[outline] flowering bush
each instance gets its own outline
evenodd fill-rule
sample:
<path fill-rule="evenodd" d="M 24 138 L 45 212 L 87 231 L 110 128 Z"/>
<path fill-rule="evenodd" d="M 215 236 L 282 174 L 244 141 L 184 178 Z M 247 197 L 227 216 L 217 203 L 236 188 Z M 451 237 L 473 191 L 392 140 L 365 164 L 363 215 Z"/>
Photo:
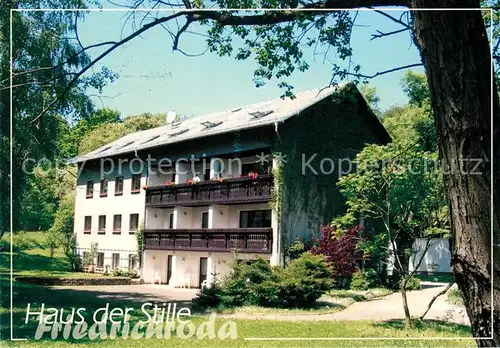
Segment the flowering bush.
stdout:
<path fill-rule="evenodd" d="M 361 256 L 362 252 L 357 249 L 357 245 L 360 240 L 359 232 L 361 231 L 361 226 L 356 226 L 349 228 L 343 235 L 337 235 L 335 229 L 330 226 L 323 226 L 321 230 L 322 237 L 316 242 L 319 243 L 311 248 L 311 253 L 316 255 L 320 254 L 325 255 L 332 268 L 332 274 L 335 279 L 344 277 L 350 277 L 357 269 L 356 262 Z"/>
<path fill-rule="evenodd" d="M 252 171 L 248 173 L 248 177 L 249 177 L 254 180 L 258 178 L 258 176 L 259 176 L 257 172 L 253 171 Z"/>

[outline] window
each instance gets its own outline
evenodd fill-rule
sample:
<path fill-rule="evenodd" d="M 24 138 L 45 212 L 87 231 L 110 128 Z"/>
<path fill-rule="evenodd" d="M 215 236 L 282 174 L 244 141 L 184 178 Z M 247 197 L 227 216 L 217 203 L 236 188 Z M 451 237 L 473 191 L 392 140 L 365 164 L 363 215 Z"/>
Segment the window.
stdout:
<path fill-rule="evenodd" d="M 128 269 L 131 270 L 136 269 L 137 267 L 137 255 L 135 254 L 129 254 L 128 261 Z"/>
<path fill-rule="evenodd" d="M 240 228 L 252 228 L 267 227 L 271 227 L 271 210 L 256 210 L 252 211 L 240 211 Z"/>
<path fill-rule="evenodd" d="M 174 215 L 172 212 L 169 216 L 169 229 L 173 229 L 174 221 Z"/>
<path fill-rule="evenodd" d="M 94 181 L 87 181 L 86 192 L 86 196 L 87 198 L 91 198 L 93 197 L 94 185 Z"/>
<path fill-rule="evenodd" d="M 208 223 L 209 217 L 208 212 L 203 212 L 202 215 L 202 228 L 208 228 Z"/>
<path fill-rule="evenodd" d="M 119 195 L 123 194 L 123 177 L 116 177 L 115 182 L 115 195 Z"/>
<path fill-rule="evenodd" d="M 139 214 L 130 214 L 129 227 L 129 232 L 133 234 L 136 230 L 137 232 L 139 221 Z"/>
<path fill-rule="evenodd" d="M 105 234 L 106 224 L 106 216 L 104 215 L 100 215 L 99 218 L 98 230 L 98 234 Z"/>
<path fill-rule="evenodd" d="M 90 216 L 85 216 L 84 221 L 84 233 L 86 234 L 90 234 L 91 232 L 91 225 L 92 217 Z"/>
<path fill-rule="evenodd" d="M 119 267 L 120 261 L 120 254 L 118 253 L 113 253 L 112 256 L 112 269 L 115 269 Z"/>
<path fill-rule="evenodd" d="M 113 220 L 113 233 L 116 234 L 120 234 L 121 232 L 121 224 L 122 216 L 120 215 L 114 215 Z"/>
<path fill-rule="evenodd" d="M 131 192 L 133 193 L 140 192 L 140 185 L 141 175 L 139 174 L 133 174 L 132 177 L 132 181 Z"/>
<path fill-rule="evenodd" d="M 97 268 L 101 268 L 100 269 L 104 268 L 104 252 L 98 252 L 97 255 Z"/>
<path fill-rule="evenodd" d="M 108 190 L 108 179 L 102 179 L 100 183 L 100 196 L 103 197 L 107 196 Z"/>
<path fill-rule="evenodd" d="M 207 181 L 211 179 L 210 176 L 210 169 L 206 169 L 204 175 L 204 181 Z"/>
<path fill-rule="evenodd" d="M 242 175 L 248 175 L 249 172 L 256 172 L 260 175 L 269 174 L 270 170 L 269 164 L 267 163 L 263 164 L 257 163 L 244 163 L 246 164 L 242 164 Z"/>

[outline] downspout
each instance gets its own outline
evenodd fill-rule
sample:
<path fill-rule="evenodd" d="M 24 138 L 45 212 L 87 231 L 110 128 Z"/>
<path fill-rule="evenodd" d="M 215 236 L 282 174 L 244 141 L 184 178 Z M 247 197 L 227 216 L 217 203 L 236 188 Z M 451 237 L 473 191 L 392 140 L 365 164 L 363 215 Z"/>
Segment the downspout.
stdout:
<path fill-rule="evenodd" d="M 140 276 L 140 283 L 144 283 L 144 271 L 145 255 L 145 251 L 144 249 L 141 251 L 140 268 L 139 272 Z M 145 203 L 146 197 L 144 199 L 143 226 L 144 224 L 143 231 L 143 240 L 144 238 L 144 232 L 146 224 L 146 207 Z M 147 166 L 146 171 L 147 175 L 146 179 L 146 186 L 150 185 L 149 184 L 149 169 Z M 135 149 L 134 150 L 134 156 L 139 159 L 142 163 L 146 163 L 138 156 L 137 152 L 137 148 Z"/>

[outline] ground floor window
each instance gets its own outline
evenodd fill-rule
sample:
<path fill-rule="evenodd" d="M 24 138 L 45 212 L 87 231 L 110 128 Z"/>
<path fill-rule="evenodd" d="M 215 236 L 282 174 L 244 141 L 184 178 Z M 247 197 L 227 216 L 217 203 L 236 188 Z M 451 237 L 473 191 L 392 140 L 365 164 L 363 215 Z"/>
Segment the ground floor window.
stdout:
<path fill-rule="evenodd" d="M 129 270 L 133 270 L 137 268 L 137 255 L 135 254 L 129 254 L 128 263 L 128 268 Z"/>
<path fill-rule="evenodd" d="M 104 268 L 104 252 L 100 252 L 98 253 L 97 254 L 97 268 Z"/>
<path fill-rule="evenodd" d="M 112 256 L 112 268 L 114 269 L 119 267 L 120 259 L 120 254 L 118 253 L 113 253 Z"/>

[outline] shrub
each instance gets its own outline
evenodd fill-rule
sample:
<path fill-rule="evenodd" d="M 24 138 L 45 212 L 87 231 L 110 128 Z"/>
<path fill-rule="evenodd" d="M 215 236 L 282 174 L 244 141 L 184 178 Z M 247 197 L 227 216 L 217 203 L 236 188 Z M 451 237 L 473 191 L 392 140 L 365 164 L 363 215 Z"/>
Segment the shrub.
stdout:
<path fill-rule="evenodd" d="M 9 252 L 10 250 L 10 245 L 9 241 L 5 239 L 1 239 L 0 242 L 0 251 L 3 252 Z M 13 252 L 18 252 L 19 250 L 14 244 L 13 247 Z"/>
<path fill-rule="evenodd" d="M 393 290 L 400 290 L 401 288 L 401 281 L 402 277 L 398 274 L 393 274 L 387 278 L 387 287 L 388 287 Z M 406 290 L 418 290 L 421 288 L 420 279 L 412 276 L 413 277 L 408 278 L 407 282 L 406 283 Z"/>
<path fill-rule="evenodd" d="M 213 275 L 212 281 L 208 287 L 203 287 L 198 291 L 197 296 L 193 301 L 193 307 L 197 308 L 218 307 L 221 302 L 222 291 L 220 282 L 216 275 Z"/>
<path fill-rule="evenodd" d="M 208 288 L 200 290 L 194 302 L 197 306 L 203 307 L 207 306 L 214 307 L 221 305 L 228 307 L 251 305 L 279 307 L 311 307 L 320 296 L 330 289 L 332 285 L 331 270 L 324 256 L 304 253 L 301 257 L 291 262 L 288 267 L 271 267 L 268 261 L 261 259 L 255 260 L 249 264 L 237 263 L 233 264 L 231 273 L 220 282 L 216 282 Z"/>
<path fill-rule="evenodd" d="M 299 258 L 306 250 L 305 248 L 305 244 L 301 241 L 297 239 L 295 239 L 286 250 L 286 255 L 292 260 Z"/>
<path fill-rule="evenodd" d="M 356 270 L 356 261 L 361 257 L 361 252 L 357 249 L 357 245 L 360 240 L 359 233 L 362 227 L 358 226 L 352 227 L 344 233 L 339 233 L 331 226 L 325 226 L 321 228 L 321 238 L 316 242 L 319 243 L 311 249 L 311 252 L 316 255 L 325 255 L 332 268 L 332 276 L 334 279 L 338 279 L 337 284 L 340 285 L 347 283 L 343 278 L 349 279 Z"/>
<path fill-rule="evenodd" d="M 356 272 L 352 275 L 352 279 L 350 284 L 350 288 L 354 290 L 366 290 L 370 288 L 376 287 L 379 283 L 376 271 L 372 269 L 367 269 L 365 270 Z"/>
<path fill-rule="evenodd" d="M 413 277 L 409 277 L 406 283 L 406 290 L 420 290 L 421 288 L 420 279 L 416 277 L 412 276 Z"/>
<path fill-rule="evenodd" d="M 67 286 L 75 286 L 98 285 L 131 285 L 131 279 L 127 277 L 103 277 L 99 276 L 95 277 L 85 277 L 81 278 L 73 277 L 45 276 L 17 276 L 16 280 L 21 282 L 39 285 L 52 286 L 56 285 Z"/>
<path fill-rule="evenodd" d="M 278 281 L 276 285 L 279 290 L 279 294 L 278 299 L 281 300 L 281 305 L 285 307 L 300 307 L 304 308 L 312 306 L 318 298 L 331 288 L 333 282 L 331 269 L 325 257 L 321 255 L 313 255 L 310 253 L 305 253 L 298 259 L 291 262 L 288 267 L 281 269 L 278 273 Z"/>
<path fill-rule="evenodd" d="M 274 276 L 273 271 L 267 260 L 260 258 L 253 261 L 249 264 L 238 262 L 234 262 L 230 275 L 224 279 L 221 286 L 223 290 L 221 294 L 221 299 L 224 304 L 228 306 L 257 305 L 261 303 L 261 292 L 262 294 L 261 284 L 272 280 Z"/>
<path fill-rule="evenodd" d="M 137 278 L 138 276 L 137 272 L 136 270 L 132 270 L 116 268 L 111 271 L 111 275 L 115 277 L 122 277 Z"/>

